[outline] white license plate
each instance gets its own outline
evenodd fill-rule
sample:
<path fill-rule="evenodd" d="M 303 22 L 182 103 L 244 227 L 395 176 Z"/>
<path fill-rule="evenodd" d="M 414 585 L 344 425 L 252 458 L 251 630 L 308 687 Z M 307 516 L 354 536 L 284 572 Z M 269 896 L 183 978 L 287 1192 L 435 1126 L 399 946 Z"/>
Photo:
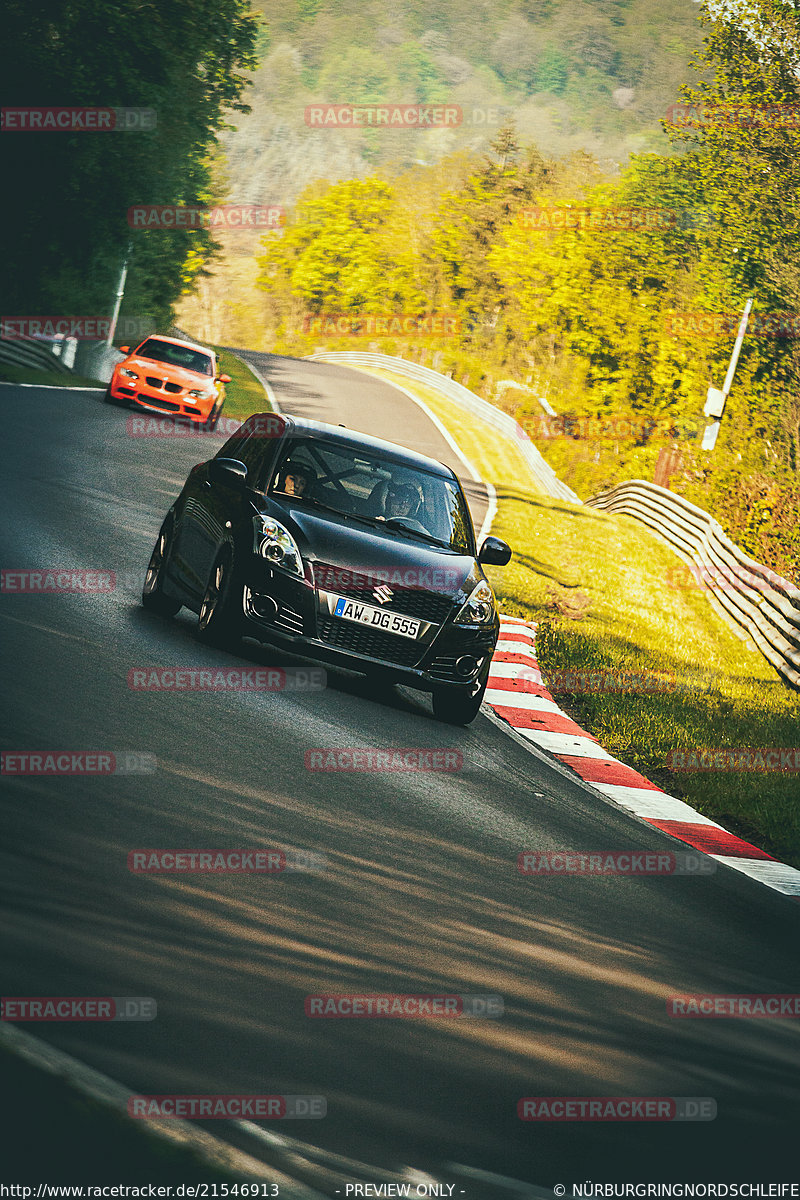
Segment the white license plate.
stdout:
<path fill-rule="evenodd" d="M 363 624 L 382 631 L 413 639 L 418 638 L 421 622 L 400 614 L 391 612 L 343 597 L 336 597 L 334 615 L 339 618 Z"/>

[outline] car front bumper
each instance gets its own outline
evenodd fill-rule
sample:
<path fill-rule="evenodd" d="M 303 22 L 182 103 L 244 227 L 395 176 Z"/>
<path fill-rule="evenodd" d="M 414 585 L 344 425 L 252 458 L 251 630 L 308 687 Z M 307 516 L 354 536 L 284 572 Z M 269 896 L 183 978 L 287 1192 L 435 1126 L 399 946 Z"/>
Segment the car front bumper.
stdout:
<path fill-rule="evenodd" d="M 260 641 L 278 646 L 286 651 L 361 673 L 380 674 L 427 692 L 444 685 L 469 687 L 486 679 L 499 632 L 499 621 L 490 626 L 454 625 L 449 618 L 441 624 L 423 621 L 420 638 L 412 639 L 387 633 L 330 615 L 329 596 L 306 581 L 271 569 L 267 564 L 257 563 L 243 592 L 244 634 Z M 403 612 L 400 606 L 392 611 Z"/>

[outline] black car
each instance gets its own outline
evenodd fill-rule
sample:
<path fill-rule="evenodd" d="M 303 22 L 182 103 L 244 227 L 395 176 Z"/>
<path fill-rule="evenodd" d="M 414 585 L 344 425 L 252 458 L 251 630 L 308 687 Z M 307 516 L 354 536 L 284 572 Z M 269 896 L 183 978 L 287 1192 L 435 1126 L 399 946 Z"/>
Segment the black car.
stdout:
<path fill-rule="evenodd" d="M 244 635 L 298 654 L 432 692 L 435 716 L 455 724 L 469 724 L 480 707 L 499 630 L 496 603 L 480 564 L 506 565 L 512 554 L 507 544 L 488 536 L 478 553 L 467 503 L 456 474 L 443 464 L 395 445 L 337 426 L 267 413 L 250 417 L 211 460 L 194 467 L 162 526 L 147 571 L 142 600 L 147 609 L 173 616 L 183 605 L 199 614 L 198 635 L 202 641 L 231 647 Z"/>

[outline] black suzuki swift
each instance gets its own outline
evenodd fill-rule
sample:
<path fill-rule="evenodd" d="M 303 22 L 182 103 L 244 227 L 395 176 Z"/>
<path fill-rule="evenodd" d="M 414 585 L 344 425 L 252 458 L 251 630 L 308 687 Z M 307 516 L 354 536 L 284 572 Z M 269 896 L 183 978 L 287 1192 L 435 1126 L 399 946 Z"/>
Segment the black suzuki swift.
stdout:
<path fill-rule="evenodd" d="M 291 652 L 367 674 L 377 674 L 432 693 L 435 716 L 454 724 L 468 724 L 479 710 L 500 628 L 495 600 L 480 564 L 506 565 L 512 554 L 507 544 L 488 536 L 477 554 L 472 520 L 457 476 L 445 465 L 390 443 L 336 426 L 267 413 L 251 416 L 212 459 L 192 469 L 182 491 L 164 519 L 147 571 L 142 598 L 145 608 L 172 616 L 184 605 L 199 614 L 198 637 L 205 642 L 232 647 L 245 635 Z"/>

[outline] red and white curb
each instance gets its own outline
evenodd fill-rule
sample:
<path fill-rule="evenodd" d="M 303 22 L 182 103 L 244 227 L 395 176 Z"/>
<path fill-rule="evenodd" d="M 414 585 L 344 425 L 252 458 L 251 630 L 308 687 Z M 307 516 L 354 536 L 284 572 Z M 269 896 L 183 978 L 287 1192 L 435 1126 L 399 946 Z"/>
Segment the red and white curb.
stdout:
<path fill-rule="evenodd" d="M 800 899 L 800 872 L 733 834 L 658 787 L 635 770 L 614 758 L 589 734 L 563 712 L 545 686 L 534 654 L 535 626 L 519 618 L 501 615 L 501 629 L 490 672 L 485 699 L 496 714 L 514 728 L 516 732 L 550 754 L 598 791 L 652 825 L 729 866 L 792 898 Z"/>

